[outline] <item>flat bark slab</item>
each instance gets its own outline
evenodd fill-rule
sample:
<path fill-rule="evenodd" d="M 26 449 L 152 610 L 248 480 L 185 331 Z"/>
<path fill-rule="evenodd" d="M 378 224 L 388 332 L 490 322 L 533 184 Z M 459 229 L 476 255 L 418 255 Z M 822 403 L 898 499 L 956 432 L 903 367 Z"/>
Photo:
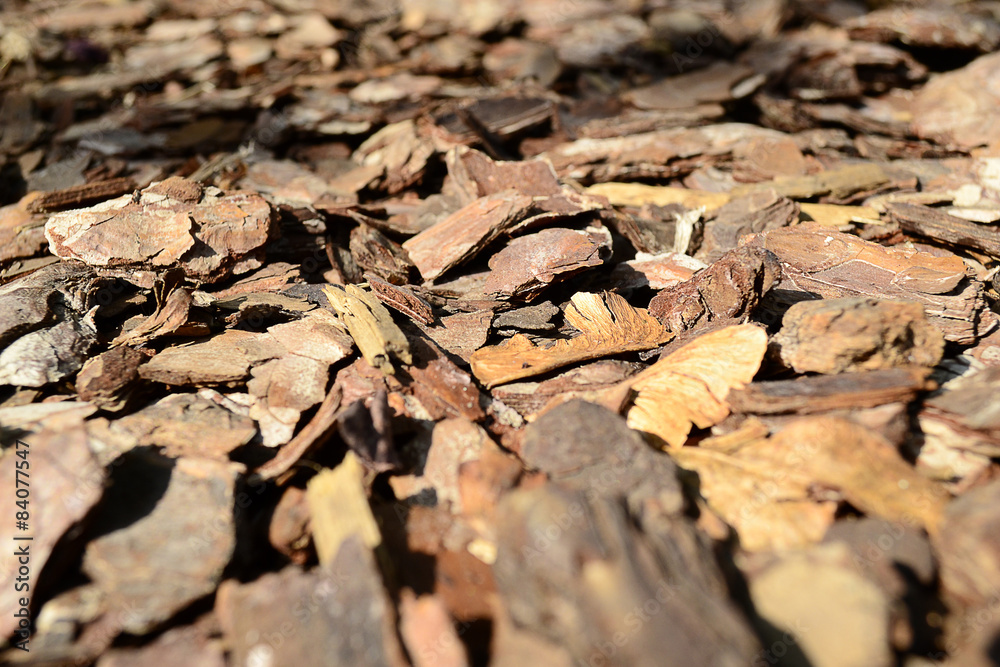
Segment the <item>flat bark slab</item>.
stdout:
<path fill-rule="evenodd" d="M 273 214 L 270 205 L 256 193 L 226 193 L 214 188 L 204 189 L 198 183 L 174 177 L 139 192 L 138 198 L 128 195 L 106 201 L 91 208 L 55 214 L 46 222 L 46 234 L 52 253 L 65 259 L 78 259 L 92 266 L 131 269 L 144 269 L 178 267 L 190 278 L 205 282 L 215 282 L 233 273 L 243 273 L 261 266 L 262 247 L 270 237 Z"/>

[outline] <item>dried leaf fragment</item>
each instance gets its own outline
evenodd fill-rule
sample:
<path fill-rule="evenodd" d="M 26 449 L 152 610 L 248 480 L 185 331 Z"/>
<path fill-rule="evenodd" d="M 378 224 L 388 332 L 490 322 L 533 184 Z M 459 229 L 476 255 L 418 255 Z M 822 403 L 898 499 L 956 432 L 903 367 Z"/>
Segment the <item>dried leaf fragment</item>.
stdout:
<path fill-rule="evenodd" d="M 324 292 L 368 363 L 388 374 L 395 373 L 389 357 L 393 357 L 407 364 L 411 363 L 409 344 L 404 334 L 393 321 L 388 311 L 373 295 L 354 285 L 349 285 L 342 290 L 331 287 L 325 287 Z"/>
<path fill-rule="evenodd" d="M 547 347 L 537 346 L 521 333 L 500 344 L 482 348 L 471 356 L 472 373 L 488 387 L 539 374 L 577 362 L 625 352 L 651 349 L 669 340 L 673 335 L 644 309 L 632 307 L 622 296 L 606 292 L 602 294 L 580 293 L 573 296 L 565 312 L 566 321 L 582 332 L 573 339 L 558 341 Z"/>
<path fill-rule="evenodd" d="M 621 405 L 629 392 L 636 392 L 627 413 L 628 424 L 631 428 L 656 435 L 672 447 L 682 447 L 693 425 L 704 429 L 723 420 L 730 412 L 726 398 L 731 389 L 742 387 L 751 381 L 759 368 L 767 346 L 767 336 L 763 329 L 747 324 L 723 328 L 699 337 L 637 375 L 602 393 L 611 404 Z"/>

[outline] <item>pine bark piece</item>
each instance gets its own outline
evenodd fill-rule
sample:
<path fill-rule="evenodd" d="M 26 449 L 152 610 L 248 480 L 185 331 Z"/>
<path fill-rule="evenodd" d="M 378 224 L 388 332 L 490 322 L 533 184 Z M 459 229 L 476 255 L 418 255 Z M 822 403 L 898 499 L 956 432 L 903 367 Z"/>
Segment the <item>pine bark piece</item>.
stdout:
<path fill-rule="evenodd" d="M 951 498 L 944 486 L 921 475 L 901 457 L 895 447 L 881 436 L 862 426 L 843 419 L 830 417 L 815 417 L 798 420 L 785 428 L 771 439 L 775 451 L 789 451 L 802 443 L 807 443 L 807 450 L 798 466 L 817 483 L 840 490 L 846 500 L 861 511 L 891 521 L 908 521 L 920 524 L 932 535 L 940 528 L 945 508 Z"/>
<path fill-rule="evenodd" d="M 141 635 L 164 623 L 193 602 L 214 592 L 234 552 L 236 541 L 233 513 L 235 479 L 243 466 L 204 459 L 182 458 L 172 462 L 158 456 L 138 454 L 115 470 L 114 484 L 103 499 L 92 529 L 97 537 L 88 544 L 83 561 L 83 570 L 108 596 L 111 613 L 118 615 L 122 631 Z"/>
<path fill-rule="evenodd" d="M 406 250 L 425 281 L 435 280 L 449 269 L 468 260 L 499 236 L 526 219 L 540 212 L 533 198 L 510 189 L 477 199 L 426 230 L 404 242 L 402 247 Z"/>
<path fill-rule="evenodd" d="M 782 291 L 785 295 L 812 298 L 866 297 L 917 302 L 923 305 L 929 320 L 942 331 L 946 340 L 969 345 L 995 326 L 995 319 L 984 311 L 983 285 L 967 279 L 964 262 L 955 255 L 941 256 L 908 248 L 887 248 L 850 235 L 828 230 L 805 228 L 787 228 L 766 232 L 747 242 L 765 247 L 777 256 L 782 266 Z"/>
<path fill-rule="evenodd" d="M 36 192 L 24 197 L 16 203 L 0 207 L 0 263 L 6 263 L 16 259 L 31 257 L 40 253 L 47 244 L 44 232 L 45 216 L 30 213 L 29 208 L 37 196 Z"/>
<path fill-rule="evenodd" d="M 481 394 L 470 375 L 458 367 L 430 340 L 417 333 L 412 336 L 413 364 L 400 374 L 400 381 L 404 383 L 406 392 L 418 401 L 435 421 L 448 417 L 463 417 L 472 421 L 480 421 L 486 416 L 481 406 Z"/>
<path fill-rule="evenodd" d="M 399 606 L 400 620 L 400 634 L 415 667 L 467 667 L 469 663 L 466 653 L 449 614 L 439 597 L 432 595 L 425 595 L 418 597 L 409 589 L 403 589 Z"/>
<path fill-rule="evenodd" d="M 89 319 L 78 320 L 71 316 L 47 328 L 27 333 L 5 347 L 0 354 L 0 385 L 12 385 L 24 387 L 39 387 L 68 378 L 81 368 L 97 338 L 97 333 L 94 323 Z"/>
<path fill-rule="evenodd" d="M 482 348 L 471 356 L 472 373 L 488 387 L 539 374 L 573 363 L 625 352 L 652 349 L 672 338 L 670 332 L 644 310 L 632 307 L 621 297 L 613 293 L 596 294 L 576 293 L 564 313 L 568 322 L 582 333 L 576 337 L 568 340 L 560 340 L 547 347 L 536 346 L 526 336 L 519 334 L 496 346 Z"/>
<path fill-rule="evenodd" d="M 1000 135 L 1000 93 L 997 88 L 997 80 L 1000 75 L 1000 53 L 993 53 L 979 57 L 963 68 L 937 75 L 915 94 L 911 108 L 913 128 L 918 136 L 967 149 L 988 143 L 989 139 Z"/>
<path fill-rule="evenodd" d="M 909 367 L 872 370 L 848 374 L 802 377 L 794 379 L 752 383 L 741 389 L 734 390 L 727 398 L 733 413 L 770 414 L 797 413 L 803 414 L 848 409 L 862 409 L 892 403 L 910 403 L 920 394 L 934 389 L 936 385 L 929 377 L 930 369 Z"/>
<path fill-rule="evenodd" d="M 352 256 L 355 262 L 363 271 L 373 273 L 386 281 L 395 285 L 404 285 L 410 283 L 410 273 L 414 267 L 402 247 L 374 228 L 362 224 L 351 230 L 349 245 Z"/>
<path fill-rule="evenodd" d="M 759 648 L 748 626 L 725 596 L 722 580 L 704 546 L 696 546 L 689 526 L 682 519 L 665 520 L 655 533 L 636 529 L 623 501 L 613 496 L 565 489 L 553 482 L 530 490 L 517 490 L 505 496 L 498 510 L 498 554 L 494 569 L 498 589 L 515 623 L 566 646 L 575 663 L 670 667 L 677 665 L 748 664 Z"/>
<path fill-rule="evenodd" d="M 679 128 L 599 139 L 587 138 L 561 144 L 546 152 L 541 156 L 549 159 L 560 176 L 590 182 L 600 182 L 640 177 L 669 178 L 688 172 L 693 168 L 686 160 L 693 156 L 701 156 L 699 166 L 703 166 L 705 159 L 715 162 L 728 158 L 737 147 L 755 138 L 785 138 L 782 133 L 743 123 L 724 123 L 700 128 Z"/>
<path fill-rule="evenodd" d="M 103 180 L 70 187 L 53 192 L 48 192 L 33 200 L 27 209 L 32 213 L 49 212 L 81 207 L 99 202 L 122 195 L 131 191 L 135 188 L 135 184 L 131 178 L 125 177 Z"/>
<path fill-rule="evenodd" d="M 519 453 L 526 466 L 544 473 L 563 487 L 595 495 L 628 497 L 649 492 L 656 497 L 661 511 L 672 514 L 682 511 L 684 502 L 674 463 L 669 457 L 650 448 L 639 433 L 629 427 L 626 421 L 612 411 L 584 400 L 573 399 L 548 411 L 526 427 L 523 444 Z"/>
<path fill-rule="evenodd" d="M 254 479 L 264 481 L 279 477 L 287 472 L 311 448 L 331 434 L 337 420 L 343 393 L 341 386 L 335 382 L 311 419 L 287 444 L 283 445 L 274 458 L 257 468 L 253 475 Z"/>
<path fill-rule="evenodd" d="M 139 378 L 138 368 L 146 358 L 143 354 L 129 347 L 114 347 L 86 361 L 77 376 L 75 386 L 79 399 L 93 403 L 105 411 L 115 412 L 124 408 L 129 397 L 126 393 Z"/>
<path fill-rule="evenodd" d="M 754 607 L 767 624 L 764 639 L 787 648 L 789 657 L 795 653 L 801 662 L 790 662 L 818 667 L 889 667 L 895 660 L 890 644 L 890 621 L 891 599 L 874 584 L 864 577 L 845 544 L 817 545 L 806 551 L 789 553 L 749 579 L 749 589 Z"/>
<path fill-rule="evenodd" d="M 140 376 L 147 380 L 172 385 L 194 385 L 235 383 L 247 379 L 252 363 L 280 356 L 285 351 L 270 335 L 230 329 L 203 342 L 166 348 L 139 369 Z M 263 358 L 259 358 L 256 347 L 263 347 Z"/>
<path fill-rule="evenodd" d="M 23 545 L 28 545 L 31 565 L 27 582 L 31 591 L 38 590 L 39 579 L 56 545 L 68 530 L 79 523 L 100 499 L 108 472 L 92 452 L 85 429 L 79 423 L 73 427 L 62 429 L 43 429 L 27 438 L 28 450 L 11 442 L 0 458 L 0 484 L 12 498 L 11 507 L 14 511 L 15 489 L 24 487 L 25 480 L 30 484 L 29 522 L 30 532 L 17 530 L 13 515 L 0 528 L 0 536 L 8 546 L 8 555 L 4 556 L 5 567 L 0 572 L 0 606 L 5 612 L 0 618 L 0 634 L 8 638 L 18 629 L 19 619 L 13 615 L 22 606 L 16 603 L 25 594 L 14 589 L 18 575 L 17 558 L 12 554 Z M 18 476 L 15 463 L 24 460 L 17 452 L 26 452 L 29 464 L 27 480 L 23 472 Z M 59 572 L 47 572 L 50 585 Z M 16 539 L 26 535 L 34 537 L 30 542 Z M 58 559 L 53 559 L 53 567 L 59 564 Z"/>
<path fill-rule="evenodd" d="M 649 313 L 675 334 L 715 321 L 738 323 L 747 320 L 761 299 L 781 278 L 782 273 L 776 257 L 767 250 L 742 247 L 728 252 L 706 269 L 687 281 L 661 291 L 649 303 Z"/>
<path fill-rule="evenodd" d="M 994 258 L 1000 258 L 1000 235 L 994 227 L 983 225 L 950 215 L 940 210 L 925 206 L 905 203 L 889 203 L 886 208 L 890 220 L 898 225 L 905 232 L 926 238 L 936 242 L 942 242 L 958 249 L 970 249 L 980 251 Z"/>
<path fill-rule="evenodd" d="M 131 194 L 89 208 L 53 214 L 46 223 L 45 231 L 51 253 L 65 259 L 78 259 L 92 266 L 127 269 L 161 269 L 180 267 L 189 279 L 210 283 L 260 267 L 262 260 L 263 246 L 271 237 L 274 215 L 269 204 L 260 195 L 244 192 L 224 192 L 215 188 L 206 188 L 182 178 L 174 177 L 143 189 L 136 200 Z"/>
<path fill-rule="evenodd" d="M 216 599 L 216 609 L 227 645 L 231 648 L 229 659 L 240 665 L 252 664 L 255 656 L 266 655 L 271 667 L 294 667 L 300 665 L 355 665 L 359 667 L 402 667 L 406 665 L 395 631 L 393 608 L 384 588 L 373 554 L 358 537 L 350 537 L 333 562 L 305 572 L 297 566 L 289 566 L 277 573 L 268 573 L 245 585 L 229 579 L 220 586 Z"/>
<path fill-rule="evenodd" d="M 1000 482 L 993 481 L 985 485 L 968 491 L 948 506 L 939 534 L 931 536 L 940 562 L 940 576 L 946 599 L 954 606 L 976 609 L 993 603 L 996 598 L 996 587 L 1000 577 L 1000 544 L 997 539 L 1000 522 Z"/>
<path fill-rule="evenodd" d="M 256 426 L 251 419 L 234 413 L 199 395 L 185 393 L 170 395 L 136 412 L 111 422 L 110 429 L 133 440 L 136 446 L 153 446 L 162 448 L 167 456 L 174 457 L 192 456 L 225 460 L 231 451 L 249 442 L 257 432 Z"/>
<path fill-rule="evenodd" d="M 112 346 L 129 345 L 141 345 L 161 336 L 169 335 L 175 332 L 187 323 L 192 302 L 191 291 L 183 288 L 176 288 L 169 293 L 166 299 L 154 313 L 134 327 L 116 337 L 112 342 Z"/>
<path fill-rule="evenodd" d="M 983 53 L 990 53 L 1000 46 L 1000 25 L 987 17 L 964 12 L 955 7 L 947 6 L 917 7 L 884 7 L 850 20 L 845 26 L 851 39 L 886 43 L 901 42 L 913 47 L 925 47 L 943 49 L 976 49 Z"/>
<path fill-rule="evenodd" d="M 955 435 L 963 450 L 967 449 L 991 457 L 1000 456 L 1000 412 L 996 400 L 997 391 L 1000 386 L 1000 367 L 989 367 L 947 383 L 937 392 L 926 399 L 919 417 L 922 425 L 931 422 L 937 423 L 940 428 Z"/>
<path fill-rule="evenodd" d="M 247 381 L 247 392 L 258 399 L 250 408 L 249 417 L 258 422 L 263 446 L 274 447 L 287 443 L 292 437 L 302 414 L 323 400 L 328 379 L 329 363 L 294 354 L 286 354 L 278 358 L 254 365 L 250 372 L 252 377 Z"/>
<path fill-rule="evenodd" d="M 435 318 L 432 307 L 427 301 L 417 294 L 408 285 L 395 285 L 366 272 L 364 276 L 376 297 L 383 303 L 419 323 L 428 326 L 434 324 Z"/>
<path fill-rule="evenodd" d="M 372 513 L 364 483 L 365 471 L 356 455 L 350 451 L 335 469 L 325 469 L 310 480 L 307 486 L 307 499 L 310 511 L 312 532 L 320 564 L 328 566 L 337 562 L 341 548 L 355 536 L 366 549 L 372 549 L 382 542 L 381 533 Z"/>
<path fill-rule="evenodd" d="M 702 261 L 681 253 L 669 252 L 652 255 L 644 252 L 637 252 L 635 259 L 618 264 L 612 271 L 610 281 L 620 289 L 634 289 L 644 287 L 659 290 L 673 286 L 690 279 L 698 272 L 707 268 L 707 264 Z"/>
<path fill-rule="evenodd" d="M 625 406 L 628 424 L 631 428 L 655 435 L 672 448 L 679 448 L 684 444 L 692 427 L 707 428 L 722 421 L 730 413 L 726 398 L 731 390 L 740 388 L 751 381 L 760 367 L 767 345 L 767 334 L 754 324 L 728 327 L 700 336 L 638 374 L 625 380 L 614 388 L 602 392 L 601 402 L 609 406 Z"/>
<path fill-rule="evenodd" d="M 391 358 L 397 359 L 406 365 L 412 362 L 408 341 L 384 306 L 370 293 L 354 285 L 348 285 L 342 289 L 328 286 L 324 288 L 324 293 L 350 333 L 366 361 L 387 374 L 394 374 Z"/>
<path fill-rule="evenodd" d="M 784 316 L 781 331 L 774 337 L 774 343 L 779 346 L 782 360 L 799 373 L 825 373 L 830 374 L 906 366 L 934 366 L 941 360 L 944 350 L 944 338 L 940 331 L 927 321 L 922 304 L 914 302 L 887 301 L 865 298 L 850 298 L 800 302 L 793 305 Z"/>
<path fill-rule="evenodd" d="M 465 463 L 481 460 L 487 448 L 499 452 L 498 448 L 483 428 L 465 418 L 452 418 L 436 422 L 431 437 L 431 443 L 421 467 L 421 474 L 393 476 L 389 481 L 396 497 L 401 501 L 414 500 L 429 494 L 434 497 L 437 506 L 447 508 L 454 514 L 461 514 L 468 509 L 463 507 L 459 484 L 459 469 Z"/>
<path fill-rule="evenodd" d="M 434 154 L 434 147 L 431 139 L 418 135 L 416 123 L 412 119 L 408 119 L 388 125 L 368 137 L 355 152 L 352 159 L 363 167 L 381 170 L 375 173 L 375 186 L 383 189 L 390 194 L 394 194 L 421 180 L 426 169 L 428 159 Z"/>
<path fill-rule="evenodd" d="M 787 226 L 799 218 L 799 208 L 796 203 L 770 190 L 755 193 L 735 198 L 715 211 L 713 216 L 705 221 L 702 233 L 702 240 L 694 257 L 710 264 L 720 259 L 727 252 L 736 248 L 739 244 L 739 239 L 744 235 Z"/>
<path fill-rule="evenodd" d="M 611 255 L 611 233 L 603 228 L 589 227 L 582 231 L 560 228 L 549 228 L 536 233 L 515 238 L 489 260 L 489 265 L 492 270 L 482 289 L 486 295 L 495 298 L 531 301 L 544 289 L 555 282 L 566 279 L 590 267 L 602 265 Z"/>
<path fill-rule="evenodd" d="M 420 326 L 421 330 L 441 348 L 468 363 L 475 352 L 486 344 L 494 317 L 493 310 L 479 310 L 469 313 L 459 313 L 440 318 L 438 326 Z"/>
<path fill-rule="evenodd" d="M 600 360 L 566 371 L 552 378 L 539 382 L 516 382 L 497 387 L 491 392 L 492 396 L 525 417 L 530 418 L 539 413 L 552 401 L 563 401 L 576 397 L 585 399 L 593 394 L 618 385 L 627 378 L 639 372 L 645 367 L 641 364 L 610 360 Z"/>

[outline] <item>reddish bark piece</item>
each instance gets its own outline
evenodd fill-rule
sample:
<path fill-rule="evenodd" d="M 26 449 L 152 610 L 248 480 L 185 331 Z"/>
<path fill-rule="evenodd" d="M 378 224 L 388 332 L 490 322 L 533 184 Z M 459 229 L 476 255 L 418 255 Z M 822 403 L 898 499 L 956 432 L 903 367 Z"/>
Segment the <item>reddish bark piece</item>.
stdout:
<path fill-rule="evenodd" d="M 583 231 L 553 228 L 513 239 L 506 247 L 491 258 L 489 264 L 492 270 L 483 288 L 485 294 L 492 297 L 532 300 L 545 288 L 554 282 L 567 278 L 589 267 L 601 265 L 610 256 L 611 236 L 607 229 L 589 228 Z"/>
<path fill-rule="evenodd" d="M 113 490 L 106 494 L 94 526 L 96 537 L 89 543 L 83 559 L 83 571 L 107 594 L 111 611 L 119 614 L 121 630 L 135 634 L 144 634 L 168 620 L 195 601 L 214 592 L 235 549 L 236 540 L 233 513 L 235 479 L 241 465 L 204 459 L 181 458 L 172 463 L 158 456 L 138 454 L 116 470 Z"/>
<path fill-rule="evenodd" d="M 925 368 L 893 368 L 853 373 L 849 375 L 809 376 L 788 380 L 757 382 L 731 392 L 728 399 L 733 412 L 742 413 L 767 414 L 798 413 L 803 414 L 845 409 L 861 409 L 897 402 L 910 403 L 921 393 L 935 388 L 936 384 L 928 379 L 929 371 Z"/>
<path fill-rule="evenodd" d="M 79 259 L 90 265 L 112 268 L 141 269 L 179 267 L 192 279 L 209 283 L 259 267 L 263 248 L 272 233 L 273 214 L 270 205 L 257 194 L 238 192 L 224 192 L 215 188 L 202 189 L 199 184 L 179 178 L 171 178 L 141 191 L 138 201 L 127 195 L 89 208 L 52 215 L 46 223 L 46 235 L 52 253 L 64 258 Z"/>
<path fill-rule="evenodd" d="M 416 597 L 410 589 L 403 589 L 400 605 L 400 633 L 413 661 L 414 667 L 466 667 L 468 660 L 464 649 L 446 608 L 438 597 L 430 595 Z"/>
<path fill-rule="evenodd" d="M 533 198 L 513 190 L 505 190 L 476 200 L 435 225 L 405 242 L 403 246 L 425 280 L 434 280 L 450 268 L 468 260 L 501 234 L 538 212 Z"/>
<path fill-rule="evenodd" d="M 766 250 L 747 248 L 739 248 L 728 252 L 702 272 L 684 282 L 663 290 L 652 299 L 648 311 L 670 330 L 676 333 L 715 321 L 738 323 L 747 320 L 762 298 L 781 278 L 782 272 L 774 255 Z"/>
<path fill-rule="evenodd" d="M 617 265 L 612 272 L 611 279 L 614 284 L 624 289 L 647 287 L 658 290 L 673 286 L 690 279 L 698 272 L 708 267 L 705 263 L 687 255 L 671 252 L 652 255 L 640 252 L 635 259 Z"/>
<path fill-rule="evenodd" d="M 967 279 L 964 262 L 956 255 L 931 253 L 907 248 L 887 248 L 847 234 L 821 229 L 797 227 L 775 230 L 759 235 L 748 242 L 771 250 L 779 258 L 782 268 L 782 297 L 815 298 L 867 297 L 918 302 L 922 304 L 931 322 L 942 331 L 946 340 L 969 345 L 996 325 L 992 314 L 984 311 L 982 284 Z"/>
<path fill-rule="evenodd" d="M 39 253 L 46 245 L 44 230 L 44 216 L 35 214 L 29 211 L 31 204 L 37 199 L 37 194 L 29 194 L 16 203 L 0 208 L 0 262 L 7 262 L 14 259 L 31 257 Z"/>
<path fill-rule="evenodd" d="M 138 367 L 147 358 L 142 353 L 128 347 L 116 347 L 88 360 L 78 374 L 76 380 L 77 395 L 83 400 L 91 402 L 105 410 L 116 411 L 123 408 L 129 396 L 125 393 L 138 378 Z"/>

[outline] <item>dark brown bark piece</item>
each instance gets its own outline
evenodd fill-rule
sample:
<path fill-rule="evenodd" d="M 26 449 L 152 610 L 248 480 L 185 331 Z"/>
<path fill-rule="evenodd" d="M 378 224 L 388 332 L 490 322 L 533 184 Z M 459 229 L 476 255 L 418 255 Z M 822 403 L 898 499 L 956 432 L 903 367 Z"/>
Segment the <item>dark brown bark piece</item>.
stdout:
<path fill-rule="evenodd" d="M 265 646 L 273 667 L 292 667 L 296 665 L 347 664 L 363 667 L 401 667 L 405 664 L 395 631 L 395 620 L 392 606 L 384 589 L 373 555 L 355 535 L 346 540 L 331 564 L 306 571 L 292 565 L 276 573 L 268 573 L 245 585 L 230 579 L 220 586 L 216 602 L 216 610 L 234 661 L 244 665 Z M 267 642 L 281 638 L 280 650 Z"/>
<path fill-rule="evenodd" d="M 716 321 L 726 321 L 734 324 L 746 321 L 762 298 L 781 278 L 782 273 L 776 257 L 769 251 L 744 247 L 730 251 L 709 267 L 689 280 L 659 292 L 650 302 L 649 312 L 672 331 L 676 333 Z"/>
<path fill-rule="evenodd" d="M 548 331 L 554 329 L 555 325 L 550 320 L 559 313 L 559 308 L 550 302 L 546 301 L 537 304 L 499 313 L 493 318 L 493 328 L 498 330 L 501 335 L 511 335 L 518 330 L 539 331 Z M 508 326 L 511 329 L 503 329 Z"/>
<path fill-rule="evenodd" d="M 128 193 L 135 188 L 135 182 L 129 177 L 120 177 L 102 181 L 98 181 L 70 187 L 57 191 L 47 193 L 33 200 L 28 207 L 28 211 L 32 213 L 57 211 L 90 205 Z"/>
<path fill-rule="evenodd" d="M 491 297 L 531 301 L 550 284 L 565 279 L 590 267 L 602 265 L 611 255 L 611 235 L 606 229 L 589 227 L 582 231 L 560 228 L 552 228 L 513 239 L 499 252 L 490 259 L 489 265 L 492 270 L 483 287 L 484 294 Z"/>
<path fill-rule="evenodd" d="M 769 190 L 736 198 L 714 211 L 712 217 L 705 221 L 702 232 L 702 240 L 694 257 L 710 264 L 718 260 L 727 252 L 736 248 L 739 244 L 739 239 L 744 235 L 787 226 L 799 218 L 799 207 L 796 203 Z"/>
<path fill-rule="evenodd" d="M 434 324 L 435 317 L 431 305 L 414 291 L 410 286 L 393 284 L 371 274 L 364 274 L 366 279 L 376 297 L 384 304 L 420 323 L 426 325 Z"/>
<path fill-rule="evenodd" d="M 930 207 L 904 203 L 889 203 L 886 209 L 890 220 L 898 225 L 905 232 L 928 239 L 933 242 L 943 242 L 957 249 L 970 249 L 980 251 L 995 258 L 1000 258 L 1000 234 L 995 227 L 976 223 L 950 215 L 942 211 Z"/>
<path fill-rule="evenodd" d="M 130 396 L 129 391 L 139 378 L 138 368 L 147 357 L 130 347 L 114 347 L 86 361 L 77 376 L 75 385 L 77 394 L 81 400 L 88 401 L 105 410 L 114 412 L 123 409 Z"/>
<path fill-rule="evenodd" d="M 414 267 L 403 248 L 376 229 L 363 224 L 351 230 L 350 239 L 350 250 L 355 262 L 363 271 L 373 273 L 386 281 L 395 285 L 404 285 L 410 283 L 410 273 Z"/>
<path fill-rule="evenodd" d="M 911 401 L 922 392 L 933 390 L 937 385 L 928 379 L 929 370 L 925 368 L 894 368 L 837 375 L 803 377 L 792 380 L 757 382 L 731 392 L 727 398 L 732 412 L 764 414 L 799 413 L 803 414 L 851 408 L 865 408 L 890 403 Z"/>
<path fill-rule="evenodd" d="M 801 302 L 793 305 L 784 316 L 781 330 L 772 341 L 779 347 L 782 360 L 799 373 L 836 373 L 913 365 L 933 367 L 941 360 L 944 350 L 944 340 L 940 331 L 928 323 L 922 305 L 914 302 L 886 301 L 864 298 L 848 298 Z"/>
<path fill-rule="evenodd" d="M 150 454 L 137 454 L 116 469 L 113 478 L 114 483 L 101 502 L 83 561 L 83 570 L 107 595 L 111 613 L 118 615 L 121 630 L 135 634 L 144 634 L 167 621 L 190 604 L 214 591 L 234 551 L 236 540 L 233 518 L 234 488 L 239 465 L 204 459 L 182 458 L 173 462 Z"/>

